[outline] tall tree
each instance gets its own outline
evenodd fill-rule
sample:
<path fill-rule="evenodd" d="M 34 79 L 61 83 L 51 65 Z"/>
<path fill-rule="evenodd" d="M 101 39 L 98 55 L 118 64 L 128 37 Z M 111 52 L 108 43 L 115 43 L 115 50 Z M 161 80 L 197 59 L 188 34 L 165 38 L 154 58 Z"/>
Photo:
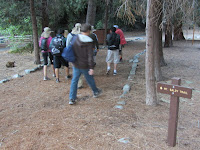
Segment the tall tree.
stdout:
<path fill-rule="evenodd" d="M 162 21 L 162 0 L 158 1 L 157 2 L 157 9 L 155 10 L 157 15 L 158 20 L 154 23 L 155 33 L 155 37 L 154 35 L 155 39 L 154 41 L 155 49 L 154 47 L 155 53 L 154 55 L 155 59 L 154 57 L 155 69 L 155 75 L 156 81 L 160 81 L 162 80 L 161 63 L 160 64 L 161 60 L 160 51 L 162 51 L 162 27 L 161 29 Z"/>
<path fill-rule="evenodd" d="M 47 0 L 42 0 L 42 29 L 45 29 L 43 28 L 49 26 L 49 17 L 48 12 L 47 8 L 48 10 Z"/>
<path fill-rule="evenodd" d="M 180 23 L 175 22 L 174 25 L 174 36 L 173 40 L 177 41 L 180 40 L 185 40 L 185 38 L 183 34 L 182 25 L 182 21 L 178 22 Z"/>
<path fill-rule="evenodd" d="M 42 63 L 40 61 L 39 45 L 38 44 L 38 35 L 37 22 L 36 17 L 34 4 L 34 0 L 30 0 L 30 9 L 32 22 L 33 36 L 34 48 L 35 58 L 35 62 L 33 63 L 38 64 Z"/>
<path fill-rule="evenodd" d="M 155 0 L 147 0 L 147 7 L 146 24 L 146 50 L 145 67 L 146 86 L 146 104 L 149 105 L 156 105 L 157 103 L 157 97 L 156 92 L 155 79 L 154 56 L 154 51 L 155 45 L 154 47 L 155 31 L 155 24 L 154 26 L 156 15 L 156 11 L 153 9 L 157 7 L 156 6 Z"/>
<path fill-rule="evenodd" d="M 167 64 L 165 61 L 163 51 L 162 37 L 162 30 L 158 31 L 161 33 L 159 34 L 160 38 L 159 37 L 160 41 L 159 48 L 160 46 L 159 51 L 160 62 L 157 63 L 160 63 L 161 68 L 162 66 L 166 66 Z"/>
<path fill-rule="evenodd" d="M 91 24 L 89 25 L 94 25 L 95 24 L 96 10 L 96 0 L 88 0 L 88 6 L 87 10 L 86 23 Z"/>
<path fill-rule="evenodd" d="M 165 40 L 164 47 L 169 47 L 173 46 L 172 35 L 172 27 L 171 22 L 169 19 L 165 25 L 165 29 L 164 27 L 165 33 Z"/>
<path fill-rule="evenodd" d="M 105 6 L 106 4 L 105 9 L 105 15 L 104 26 L 105 24 L 104 29 L 105 29 L 104 34 L 104 45 L 106 45 L 107 29 L 108 27 L 107 28 L 108 24 L 108 8 L 110 0 L 105 0 Z"/>

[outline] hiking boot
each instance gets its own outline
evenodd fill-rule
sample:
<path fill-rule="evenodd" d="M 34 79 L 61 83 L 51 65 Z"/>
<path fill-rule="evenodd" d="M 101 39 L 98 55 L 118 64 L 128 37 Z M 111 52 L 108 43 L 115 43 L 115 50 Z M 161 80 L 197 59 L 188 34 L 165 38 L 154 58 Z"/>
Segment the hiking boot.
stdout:
<path fill-rule="evenodd" d="M 56 79 L 56 83 L 59 83 L 60 82 L 58 78 Z"/>
<path fill-rule="evenodd" d="M 117 75 L 117 72 L 114 72 L 113 75 Z"/>
<path fill-rule="evenodd" d="M 98 89 L 98 92 L 93 93 L 93 97 L 96 98 L 100 95 L 102 94 L 102 90 L 100 89 Z"/>
<path fill-rule="evenodd" d="M 70 79 L 71 77 L 71 75 L 66 76 L 66 79 Z"/>
<path fill-rule="evenodd" d="M 48 77 L 44 77 L 43 80 L 45 81 L 50 80 Z"/>
<path fill-rule="evenodd" d="M 106 75 L 109 75 L 110 70 L 107 70 Z"/>
<path fill-rule="evenodd" d="M 69 101 L 69 105 L 71 105 L 75 104 L 75 100 L 74 99 L 70 99 Z"/>
<path fill-rule="evenodd" d="M 77 89 L 82 89 L 83 88 L 82 84 L 81 86 L 78 86 Z"/>

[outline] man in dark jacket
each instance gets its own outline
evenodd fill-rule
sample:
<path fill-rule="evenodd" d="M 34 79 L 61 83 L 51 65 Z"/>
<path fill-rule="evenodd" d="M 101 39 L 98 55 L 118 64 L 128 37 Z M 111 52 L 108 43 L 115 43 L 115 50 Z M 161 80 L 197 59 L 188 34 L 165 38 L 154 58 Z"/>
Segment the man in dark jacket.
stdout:
<path fill-rule="evenodd" d="M 99 45 L 97 35 L 93 32 L 97 30 L 94 29 L 94 26 L 91 26 L 91 35 L 90 33 L 89 37 L 92 38 L 93 42 L 93 48 L 94 52 L 93 56 L 95 65 L 96 65 L 96 57 L 97 53 L 99 50 Z"/>
<path fill-rule="evenodd" d="M 77 85 L 81 74 L 83 74 L 87 82 L 91 88 L 93 92 L 93 97 L 97 97 L 101 94 L 101 90 L 97 88 L 93 77 L 94 72 L 93 49 L 93 41 L 89 36 L 91 28 L 91 26 L 87 24 L 83 24 L 81 27 L 81 34 L 76 35 L 78 36 L 73 46 L 74 54 L 76 59 L 74 63 L 73 72 L 73 77 L 71 83 L 70 91 L 69 96 L 69 104 L 72 105 L 74 104 L 77 97 Z"/>
<path fill-rule="evenodd" d="M 114 64 L 114 68 L 113 75 L 117 75 L 117 65 L 119 62 L 119 49 L 120 41 L 120 37 L 119 35 L 115 33 L 116 29 L 115 27 L 111 27 L 110 32 L 111 33 L 107 35 L 107 39 L 106 39 L 108 47 L 107 55 L 106 59 L 107 65 L 107 71 L 106 73 L 108 76 L 111 68 L 110 68 L 112 61 Z"/>

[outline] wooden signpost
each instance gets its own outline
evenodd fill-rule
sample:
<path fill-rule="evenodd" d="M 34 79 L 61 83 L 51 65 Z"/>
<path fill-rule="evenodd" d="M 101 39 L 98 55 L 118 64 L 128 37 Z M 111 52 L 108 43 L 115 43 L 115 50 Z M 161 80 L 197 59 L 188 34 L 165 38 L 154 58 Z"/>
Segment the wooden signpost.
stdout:
<path fill-rule="evenodd" d="M 160 83 L 157 84 L 157 91 L 164 94 L 168 94 L 171 95 L 170 104 L 170 109 L 168 125 L 168 134 L 167 141 L 169 146 L 174 147 L 176 144 L 177 126 L 178 120 L 179 102 L 179 97 L 183 97 L 186 98 L 191 99 L 192 95 L 192 89 L 190 88 L 182 87 L 180 86 L 181 82 L 181 79 L 179 78 L 172 78 L 172 84 L 168 84 Z"/>

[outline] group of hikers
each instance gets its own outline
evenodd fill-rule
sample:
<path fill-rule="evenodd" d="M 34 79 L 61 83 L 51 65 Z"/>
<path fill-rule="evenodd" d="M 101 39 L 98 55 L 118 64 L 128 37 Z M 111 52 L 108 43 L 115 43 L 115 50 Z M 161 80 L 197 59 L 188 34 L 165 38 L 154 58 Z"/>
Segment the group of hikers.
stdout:
<path fill-rule="evenodd" d="M 88 84 L 93 92 L 93 97 L 98 97 L 102 92 L 101 88 L 97 88 L 94 78 L 93 73 L 94 75 L 94 68 L 96 64 L 96 56 L 99 50 L 99 45 L 97 35 L 93 32 L 96 31 L 94 27 L 88 24 L 84 24 L 76 23 L 75 26 L 70 33 L 66 37 L 64 29 L 58 29 L 55 37 L 53 39 L 51 36 L 51 30 L 49 27 L 45 27 L 43 32 L 40 38 L 39 43 L 44 61 L 43 72 L 44 76 L 43 80 L 45 81 L 50 79 L 47 77 L 47 73 L 48 57 L 53 71 L 53 75 L 56 79 L 56 83 L 60 83 L 59 76 L 59 68 L 61 68 L 61 65 L 66 67 L 66 78 L 70 80 L 71 76 L 69 73 L 69 62 L 72 62 L 73 71 L 70 89 L 69 98 L 69 104 L 71 105 L 75 104 L 77 97 L 77 89 L 82 87 L 82 79 L 81 75 L 84 76 Z M 107 65 L 107 69 L 106 74 L 109 75 L 112 61 L 114 64 L 114 70 L 113 75 L 117 75 L 117 65 L 122 59 L 122 48 L 126 43 L 124 35 L 121 29 L 116 25 L 115 25 L 110 28 L 110 32 L 107 36 L 106 43 L 107 41 L 108 49 L 106 59 Z M 69 60 L 64 57 L 63 53 L 66 53 L 68 49 L 73 51 L 74 60 L 72 61 Z"/>

